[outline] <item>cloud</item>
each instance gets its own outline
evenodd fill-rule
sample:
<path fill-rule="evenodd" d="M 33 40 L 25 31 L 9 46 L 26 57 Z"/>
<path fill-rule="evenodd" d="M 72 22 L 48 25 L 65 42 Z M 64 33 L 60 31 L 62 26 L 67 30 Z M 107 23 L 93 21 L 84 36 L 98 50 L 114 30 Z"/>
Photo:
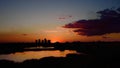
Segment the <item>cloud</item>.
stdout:
<path fill-rule="evenodd" d="M 68 19 L 74 17 L 71 15 L 65 15 L 67 16 L 63 16 L 58 18 L 59 20 L 63 20 Z"/>
<path fill-rule="evenodd" d="M 22 34 L 23 36 L 27 36 L 29 34 Z"/>
<path fill-rule="evenodd" d="M 73 32 L 74 32 L 80 35 L 90 36 L 101 35 L 113 33 L 120 33 L 120 12 L 117 8 L 117 10 L 109 9 L 105 9 L 105 10 L 97 12 L 99 15 L 100 13 L 100 18 L 98 19 L 82 20 L 76 21 L 72 23 L 66 24 L 62 27 L 64 28 L 74 28 Z"/>
<path fill-rule="evenodd" d="M 54 33 L 59 31 L 53 30 L 46 30 L 43 32 L 50 33 Z"/>

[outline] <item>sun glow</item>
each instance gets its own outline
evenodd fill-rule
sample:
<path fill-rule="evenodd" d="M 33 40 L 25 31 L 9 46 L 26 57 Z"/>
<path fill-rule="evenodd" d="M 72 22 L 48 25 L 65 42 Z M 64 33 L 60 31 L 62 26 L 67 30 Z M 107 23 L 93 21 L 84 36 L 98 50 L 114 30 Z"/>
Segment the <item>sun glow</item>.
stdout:
<path fill-rule="evenodd" d="M 55 37 L 54 36 L 51 40 L 52 43 L 59 42 L 64 42 L 59 38 Z"/>

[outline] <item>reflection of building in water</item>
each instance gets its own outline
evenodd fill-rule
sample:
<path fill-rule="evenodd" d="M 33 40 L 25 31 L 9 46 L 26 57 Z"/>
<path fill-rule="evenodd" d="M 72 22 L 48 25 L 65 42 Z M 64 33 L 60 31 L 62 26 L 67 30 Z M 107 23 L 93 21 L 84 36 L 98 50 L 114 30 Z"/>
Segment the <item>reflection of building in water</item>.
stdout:
<path fill-rule="evenodd" d="M 39 39 L 35 40 L 35 43 L 38 45 L 46 45 L 51 44 L 51 40 L 48 40 L 45 38 L 42 40 Z"/>

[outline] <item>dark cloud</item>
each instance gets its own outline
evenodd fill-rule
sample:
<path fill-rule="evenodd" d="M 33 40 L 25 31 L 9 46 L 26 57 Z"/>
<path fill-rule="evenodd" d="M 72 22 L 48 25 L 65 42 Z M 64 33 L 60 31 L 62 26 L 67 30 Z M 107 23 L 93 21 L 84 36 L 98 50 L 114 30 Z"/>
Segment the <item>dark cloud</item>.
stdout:
<path fill-rule="evenodd" d="M 68 19 L 74 17 L 71 15 L 68 15 L 64 16 L 58 18 L 61 20 Z"/>
<path fill-rule="evenodd" d="M 101 35 L 113 33 L 120 33 L 120 8 L 115 10 L 111 9 L 106 9 L 102 11 L 96 12 L 101 16 L 99 17 L 101 18 L 97 19 L 92 20 L 94 19 L 90 20 L 82 20 L 76 21 L 72 23 L 67 24 L 62 27 L 67 28 L 77 28 L 74 30 L 72 30 L 80 35 L 93 36 L 97 35 Z"/>
<path fill-rule="evenodd" d="M 29 34 L 22 34 L 23 36 L 27 36 Z"/>

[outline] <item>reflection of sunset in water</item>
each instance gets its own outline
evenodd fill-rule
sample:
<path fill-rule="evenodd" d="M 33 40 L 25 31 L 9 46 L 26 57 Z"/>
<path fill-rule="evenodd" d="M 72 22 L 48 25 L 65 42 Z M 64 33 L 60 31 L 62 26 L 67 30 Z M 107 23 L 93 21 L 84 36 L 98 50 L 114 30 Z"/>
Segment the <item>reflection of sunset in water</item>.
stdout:
<path fill-rule="evenodd" d="M 66 57 L 67 54 L 74 53 L 78 53 L 76 51 L 68 50 L 63 51 L 55 50 L 53 51 L 32 51 L 22 52 L 18 52 L 13 54 L 1 55 L 0 56 L 0 60 L 4 59 L 7 60 L 11 60 L 17 62 L 23 62 L 24 60 L 35 59 L 41 59 L 41 58 L 53 56 L 54 57 Z"/>

